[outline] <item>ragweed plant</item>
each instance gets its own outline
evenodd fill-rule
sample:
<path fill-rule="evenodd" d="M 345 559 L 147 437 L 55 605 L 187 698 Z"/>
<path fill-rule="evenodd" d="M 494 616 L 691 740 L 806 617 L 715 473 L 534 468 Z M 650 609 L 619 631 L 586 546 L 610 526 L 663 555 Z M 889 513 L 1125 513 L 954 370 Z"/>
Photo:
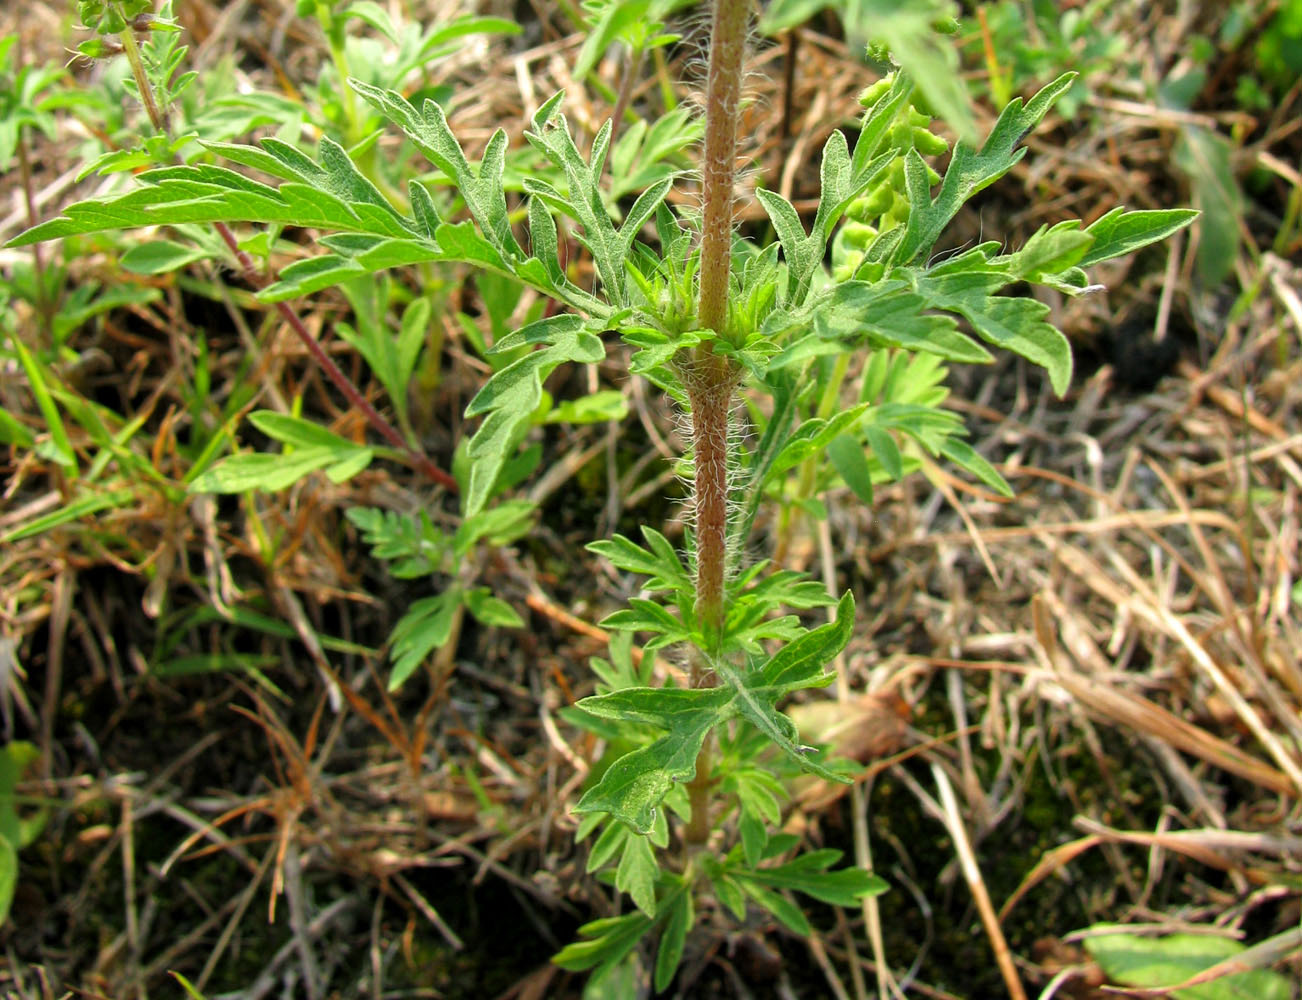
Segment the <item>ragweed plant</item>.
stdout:
<path fill-rule="evenodd" d="M 626 640 L 612 644 L 611 661 L 595 660 L 596 693 L 577 702 L 568 718 L 604 737 L 609 749 L 577 804 L 580 837 L 595 835 L 588 870 L 601 871 L 634 903 L 629 913 L 589 923 L 555 961 L 602 977 L 632 968 L 650 935 L 659 940 L 651 979 L 658 990 L 670 985 L 701 908 L 716 903 L 740 921 L 756 905 L 799 934 L 810 926 L 790 892 L 848 907 L 885 884 L 826 850 L 805 851 L 777 826 L 791 775 L 804 772 L 847 783 L 849 770 L 804 743 L 780 704 L 790 694 L 832 682 L 824 667 L 846 646 L 854 627 L 855 603 L 793 572 L 740 562 L 758 505 L 798 466 L 808 495 L 839 481 L 868 498 L 873 481 L 904 475 L 914 455 L 946 456 L 1001 492 L 1009 487 L 967 443 L 961 418 L 939 407 L 942 363 L 985 364 L 993 359 L 986 345 L 1014 352 L 1046 370 L 1054 391 L 1065 393 L 1072 373 L 1069 343 L 1048 321 L 1049 308 L 1017 290 L 1036 283 L 1073 296 L 1091 289 L 1085 268 L 1165 237 L 1190 222 L 1192 211 L 1111 211 L 1087 227 L 1075 220 L 1044 228 L 1011 253 L 997 240 L 937 258 L 937 241 L 964 202 L 1006 173 L 1025 153 L 1020 143 L 1072 84 L 1065 75 L 1027 101 L 1011 100 L 983 143 L 958 142 L 943 171 L 927 162 L 943 152 L 905 71 L 870 92 L 856 148 L 835 131 L 822 152 L 820 201 L 811 221 L 776 191 L 758 191 L 778 241 L 756 250 L 737 240 L 733 217 L 742 62 L 750 8 L 749 0 L 716 0 L 711 29 L 699 216 L 677 214 L 666 200 L 676 178 L 662 175 L 645 185 L 616 224 L 609 209 L 609 121 L 582 148 L 556 94 L 534 112 L 524 138 L 553 171 L 523 178 L 522 234 L 503 178 L 510 138 L 499 128 L 476 162 L 466 156 L 440 106 L 353 78 L 351 91 L 410 141 L 461 197 L 466 216 L 446 217 L 425 180 L 409 180 L 401 206 L 381 192 L 342 145 L 323 137 L 315 159 L 273 139 L 257 145 L 210 144 L 221 158 L 275 179 L 267 184 L 225 165 L 162 166 L 139 175 L 137 189 L 112 199 L 83 202 L 12 241 L 17 245 L 110 228 L 208 222 L 290 225 L 321 231 L 322 253 L 287 267 L 259 297 L 277 303 L 401 266 L 459 263 L 536 290 L 558 307 L 484 346 L 489 358 L 505 358 L 466 408 L 479 425 L 460 454 L 463 516 L 472 525 L 517 478 L 512 467 L 545 399 L 544 382 L 560 365 L 601 363 L 612 332 L 632 348 L 630 371 L 664 389 L 689 419 L 693 523 L 683 552 L 650 526 L 639 541 L 620 536 L 594 541 L 589 550 L 644 580 L 645 593 L 602 623 L 618 633 L 649 636 L 644 652 L 673 648 L 687 667 L 663 680 L 650 654 L 634 665 Z M 297 465 L 277 464 L 281 481 L 321 468 L 341 480 L 365 467 L 377 450 L 311 433 L 305 424 L 255 416 L 263 430 L 296 441 Z M 420 570 L 447 553 L 447 538 L 366 513 L 354 519 L 373 541 Z M 260 455 L 225 458 L 193 483 L 196 489 L 244 488 Z M 578 286 L 559 256 L 558 219 L 577 235 L 596 272 L 593 287 Z M 737 410 L 744 394 L 761 424 L 754 448 L 742 448 Z M 834 606 L 831 622 L 810 629 L 793 611 Z M 846 404 L 852 371 L 858 397 Z M 833 274 L 824 262 L 835 243 Z"/>

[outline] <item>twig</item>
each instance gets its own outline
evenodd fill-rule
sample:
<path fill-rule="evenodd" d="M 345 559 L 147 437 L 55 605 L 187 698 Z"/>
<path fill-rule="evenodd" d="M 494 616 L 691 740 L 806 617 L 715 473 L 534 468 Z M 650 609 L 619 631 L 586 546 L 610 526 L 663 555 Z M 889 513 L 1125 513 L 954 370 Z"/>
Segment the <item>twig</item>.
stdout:
<path fill-rule="evenodd" d="M 390 877 L 393 881 L 407 896 L 422 914 L 439 932 L 453 949 L 457 951 L 464 950 L 465 945 L 459 937 L 443 919 L 429 902 L 399 873 L 394 872 Z"/>
<path fill-rule="evenodd" d="M 940 793 L 946 824 L 949 829 L 963 872 L 975 899 L 983 925 L 990 939 L 997 963 L 1013 1000 L 1026 1000 L 1026 996 L 969 841 L 952 787 L 942 768 L 933 762 L 932 772 Z"/>

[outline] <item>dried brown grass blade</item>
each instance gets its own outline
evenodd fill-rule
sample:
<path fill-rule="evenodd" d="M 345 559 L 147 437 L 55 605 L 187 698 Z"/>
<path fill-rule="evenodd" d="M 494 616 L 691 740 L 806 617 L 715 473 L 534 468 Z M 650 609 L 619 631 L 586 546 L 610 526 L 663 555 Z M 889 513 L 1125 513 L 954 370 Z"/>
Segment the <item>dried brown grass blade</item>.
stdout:
<path fill-rule="evenodd" d="M 1096 835 L 1090 835 L 1075 841 L 1064 844 L 1047 852 L 1035 866 L 1001 908 L 998 914 L 998 920 L 1002 923 L 1010 912 L 1023 896 L 1047 877 L 1082 854 L 1103 842 L 1103 837 Z"/>
<path fill-rule="evenodd" d="M 1102 721 L 1150 735 L 1228 772 L 1282 795 L 1297 795 L 1293 784 L 1285 774 L 1143 697 L 1111 688 L 1069 671 L 1060 671 L 1052 678 L 1081 705 Z"/>

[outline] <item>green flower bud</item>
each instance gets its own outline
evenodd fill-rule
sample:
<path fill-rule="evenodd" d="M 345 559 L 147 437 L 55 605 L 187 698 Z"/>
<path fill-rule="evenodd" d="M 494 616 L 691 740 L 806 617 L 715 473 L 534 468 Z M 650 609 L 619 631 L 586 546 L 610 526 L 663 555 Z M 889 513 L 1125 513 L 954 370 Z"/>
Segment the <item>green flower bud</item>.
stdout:
<path fill-rule="evenodd" d="M 856 270 L 854 276 L 859 279 L 869 282 L 876 282 L 881 280 L 884 273 L 885 267 L 884 263 L 880 261 L 869 261 L 861 264 Z"/>
<path fill-rule="evenodd" d="M 863 203 L 863 219 L 870 219 L 882 215 L 890 206 L 894 192 L 889 180 L 881 183 L 864 198 L 859 200 Z"/>
<path fill-rule="evenodd" d="M 842 229 L 842 234 L 847 245 L 859 248 L 866 248 L 877 235 L 878 231 L 873 226 L 860 222 L 847 222 Z"/>
<path fill-rule="evenodd" d="M 929 156 L 940 156 L 947 152 L 949 148 L 948 143 L 941 137 L 936 135 L 924 127 L 912 126 L 911 131 L 912 146 L 921 154 Z"/>
<path fill-rule="evenodd" d="M 889 74 L 863 90 L 859 96 L 859 101 L 863 107 L 870 108 L 889 91 L 893 83 L 893 74 Z"/>
<path fill-rule="evenodd" d="M 834 264 L 833 275 L 837 282 L 848 280 L 860 265 L 863 259 L 863 252 L 855 250 L 845 254 L 839 263 Z"/>

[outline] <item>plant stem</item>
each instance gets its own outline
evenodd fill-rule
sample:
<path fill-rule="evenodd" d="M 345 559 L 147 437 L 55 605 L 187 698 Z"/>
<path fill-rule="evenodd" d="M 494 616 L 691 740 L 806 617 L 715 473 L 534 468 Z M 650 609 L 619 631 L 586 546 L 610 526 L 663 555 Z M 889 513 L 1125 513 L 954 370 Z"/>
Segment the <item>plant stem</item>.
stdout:
<path fill-rule="evenodd" d="M 725 578 L 727 559 L 729 416 L 738 379 L 736 364 L 708 343 L 696 351 L 683 373 L 691 411 L 694 458 L 693 494 L 696 525 L 696 620 L 707 638 L 707 648 L 694 653 L 689 669 L 693 688 L 714 683 L 708 656 L 719 653 L 725 617 Z M 715 0 L 708 79 L 703 181 L 703 212 L 698 320 L 701 327 L 727 337 L 727 330 L 736 154 L 742 63 L 750 0 Z M 712 827 L 710 812 L 712 741 L 707 739 L 698 756 L 695 776 L 687 786 L 692 815 L 683 837 L 689 851 L 706 843 Z"/>
<path fill-rule="evenodd" d="M 693 494 L 697 552 L 695 614 L 712 647 L 717 647 L 724 620 L 724 585 L 727 561 L 729 417 L 736 382 L 731 360 L 711 353 L 698 359 L 689 379 L 688 393 L 690 401 L 694 455 Z M 702 686 L 697 671 L 693 670 L 693 686 Z"/>
<path fill-rule="evenodd" d="M 721 334 L 725 333 L 733 221 L 735 166 L 743 56 L 750 0 L 716 0 L 713 20 L 708 76 L 703 175 L 703 212 L 700 275 L 700 297 L 698 315 L 701 326 Z"/>
<path fill-rule="evenodd" d="M 139 96 L 154 129 L 159 135 L 168 136 L 170 131 L 168 120 L 164 111 L 157 102 L 144 65 L 135 37 L 133 28 L 129 26 L 117 36 L 122 44 L 136 84 Z"/>
<path fill-rule="evenodd" d="M 698 319 L 700 326 L 725 336 L 733 222 L 732 217 L 742 61 L 750 0 L 716 0 L 709 63 L 703 179 L 703 212 Z M 685 385 L 690 402 L 695 460 L 694 498 L 697 538 L 697 573 L 696 616 L 712 645 L 717 645 L 724 619 L 724 577 L 726 568 L 728 431 L 729 413 L 737 380 L 735 364 L 706 344 L 697 351 L 686 371 Z M 699 664 L 693 664 L 692 681 L 695 687 L 706 682 Z"/>
<path fill-rule="evenodd" d="M 32 244 L 33 275 L 35 283 L 35 302 L 46 336 L 46 347 L 57 348 L 53 321 L 57 305 L 51 299 L 41 243 Z M 21 124 L 17 129 L 17 139 L 16 148 L 20 170 L 21 183 L 29 227 L 34 227 L 38 221 L 32 189 L 32 178 L 26 130 Z"/>

